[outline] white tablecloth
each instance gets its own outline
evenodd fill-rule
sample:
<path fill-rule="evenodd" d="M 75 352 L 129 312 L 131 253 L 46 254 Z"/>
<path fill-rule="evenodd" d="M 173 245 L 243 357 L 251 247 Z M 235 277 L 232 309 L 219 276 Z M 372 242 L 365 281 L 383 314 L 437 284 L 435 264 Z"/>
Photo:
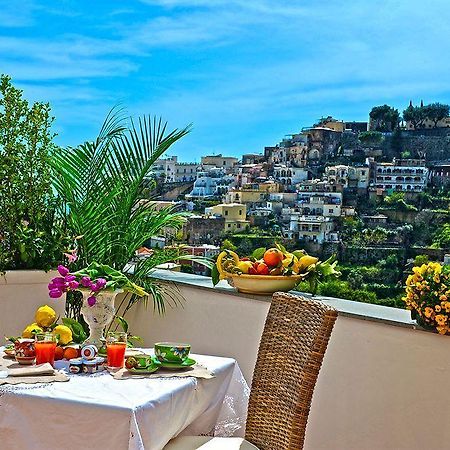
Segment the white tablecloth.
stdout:
<path fill-rule="evenodd" d="M 235 360 L 228 358 L 193 355 L 196 360 L 214 372 L 216 378 L 208 379 L 183 378 L 115 380 L 107 372 L 90 375 L 70 375 L 70 382 L 41 385 L 0 386 L 0 446 L 1 450 L 36 449 L 57 449 L 78 450 L 82 449 L 159 450 L 172 438 L 179 434 L 197 435 L 214 432 L 216 436 L 243 436 L 244 430 L 249 389 Z"/>

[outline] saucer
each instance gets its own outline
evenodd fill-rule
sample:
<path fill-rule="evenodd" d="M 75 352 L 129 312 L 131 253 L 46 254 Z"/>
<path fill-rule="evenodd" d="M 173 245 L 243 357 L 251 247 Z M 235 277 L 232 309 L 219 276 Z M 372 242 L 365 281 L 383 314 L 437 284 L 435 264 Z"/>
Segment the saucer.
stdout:
<path fill-rule="evenodd" d="M 156 372 L 159 368 L 161 366 L 153 364 L 146 367 L 140 368 L 133 368 L 127 369 L 130 373 L 135 374 L 150 374 Z"/>
<path fill-rule="evenodd" d="M 161 362 L 161 367 L 168 369 L 174 369 L 172 370 L 187 368 L 192 366 L 197 363 L 196 362 L 196 361 L 190 358 L 186 358 L 185 360 L 180 363 L 170 362 Z"/>

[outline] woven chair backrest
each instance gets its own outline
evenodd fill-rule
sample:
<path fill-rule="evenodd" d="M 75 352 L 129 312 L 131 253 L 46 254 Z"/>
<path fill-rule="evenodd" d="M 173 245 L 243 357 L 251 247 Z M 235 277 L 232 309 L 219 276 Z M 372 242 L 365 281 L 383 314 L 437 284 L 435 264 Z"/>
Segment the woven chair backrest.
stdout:
<path fill-rule="evenodd" d="M 274 294 L 262 336 L 252 382 L 246 427 L 246 439 L 262 450 L 299 450 L 303 448 L 306 426 L 314 388 L 333 327 L 337 317 L 337 311 L 319 301 L 295 295 L 280 292 Z"/>

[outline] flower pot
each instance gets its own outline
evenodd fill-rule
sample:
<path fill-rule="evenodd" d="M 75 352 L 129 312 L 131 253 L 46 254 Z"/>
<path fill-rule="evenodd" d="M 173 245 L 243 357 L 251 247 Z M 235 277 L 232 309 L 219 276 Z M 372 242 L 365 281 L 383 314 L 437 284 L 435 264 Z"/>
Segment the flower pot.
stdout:
<path fill-rule="evenodd" d="M 90 332 L 89 336 L 84 343 L 96 345 L 99 349 L 103 344 L 102 340 L 104 339 L 103 333 L 105 328 L 109 326 L 113 319 L 115 314 L 115 299 L 117 295 L 123 292 L 123 290 L 117 290 L 113 291 L 103 290 L 99 293 L 96 294 L 96 302 L 93 306 L 89 306 L 87 300 L 91 293 L 91 291 L 87 289 L 80 289 L 83 295 L 83 305 L 81 309 L 85 322 L 88 324 Z"/>

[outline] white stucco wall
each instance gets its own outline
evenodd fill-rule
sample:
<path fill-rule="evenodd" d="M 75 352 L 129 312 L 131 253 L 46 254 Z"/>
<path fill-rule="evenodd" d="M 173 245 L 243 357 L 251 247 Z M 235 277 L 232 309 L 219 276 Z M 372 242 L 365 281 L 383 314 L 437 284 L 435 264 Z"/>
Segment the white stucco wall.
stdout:
<path fill-rule="evenodd" d="M 48 284 L 53 277 L 57 276 L 57 272 L 29 271 L 10 271 L 0 276 L 0 345 L 4 344 L 3 336 L 18 336 L 27 325 L 34 322 L 34 314 L 38 307 L 46 304 L 52 307 L 59 314 L 63 317 L 65 305 L 64 299 L 51 299 L 48 295 Z"/>
<path fill-rule="evenodd" d="M 372 450 L 391 449 L 428 450 L 446 448 L 450 438 L 450 430 L 446 425 L 450 415 L 450 394 L 447 389 L 447 382 L 450 372 L 449 337 L 374 321 L 341 316 L 337 320 L 315 391 L 306 436 L 305 449 L 324 450 Z M 151 311 L 138 307 L 129 318 L 133 332 L 143 335 L 148 346 L 159 340 L 190 341 L 194 352 L 236 357 L 247 380 L 250 381 L 269 303 L 265 301 L 249 299 L 182 285 L 181 291 L 186 300 L 184 308 L 169 309 L 165 317 L 155 317 Z"/>

